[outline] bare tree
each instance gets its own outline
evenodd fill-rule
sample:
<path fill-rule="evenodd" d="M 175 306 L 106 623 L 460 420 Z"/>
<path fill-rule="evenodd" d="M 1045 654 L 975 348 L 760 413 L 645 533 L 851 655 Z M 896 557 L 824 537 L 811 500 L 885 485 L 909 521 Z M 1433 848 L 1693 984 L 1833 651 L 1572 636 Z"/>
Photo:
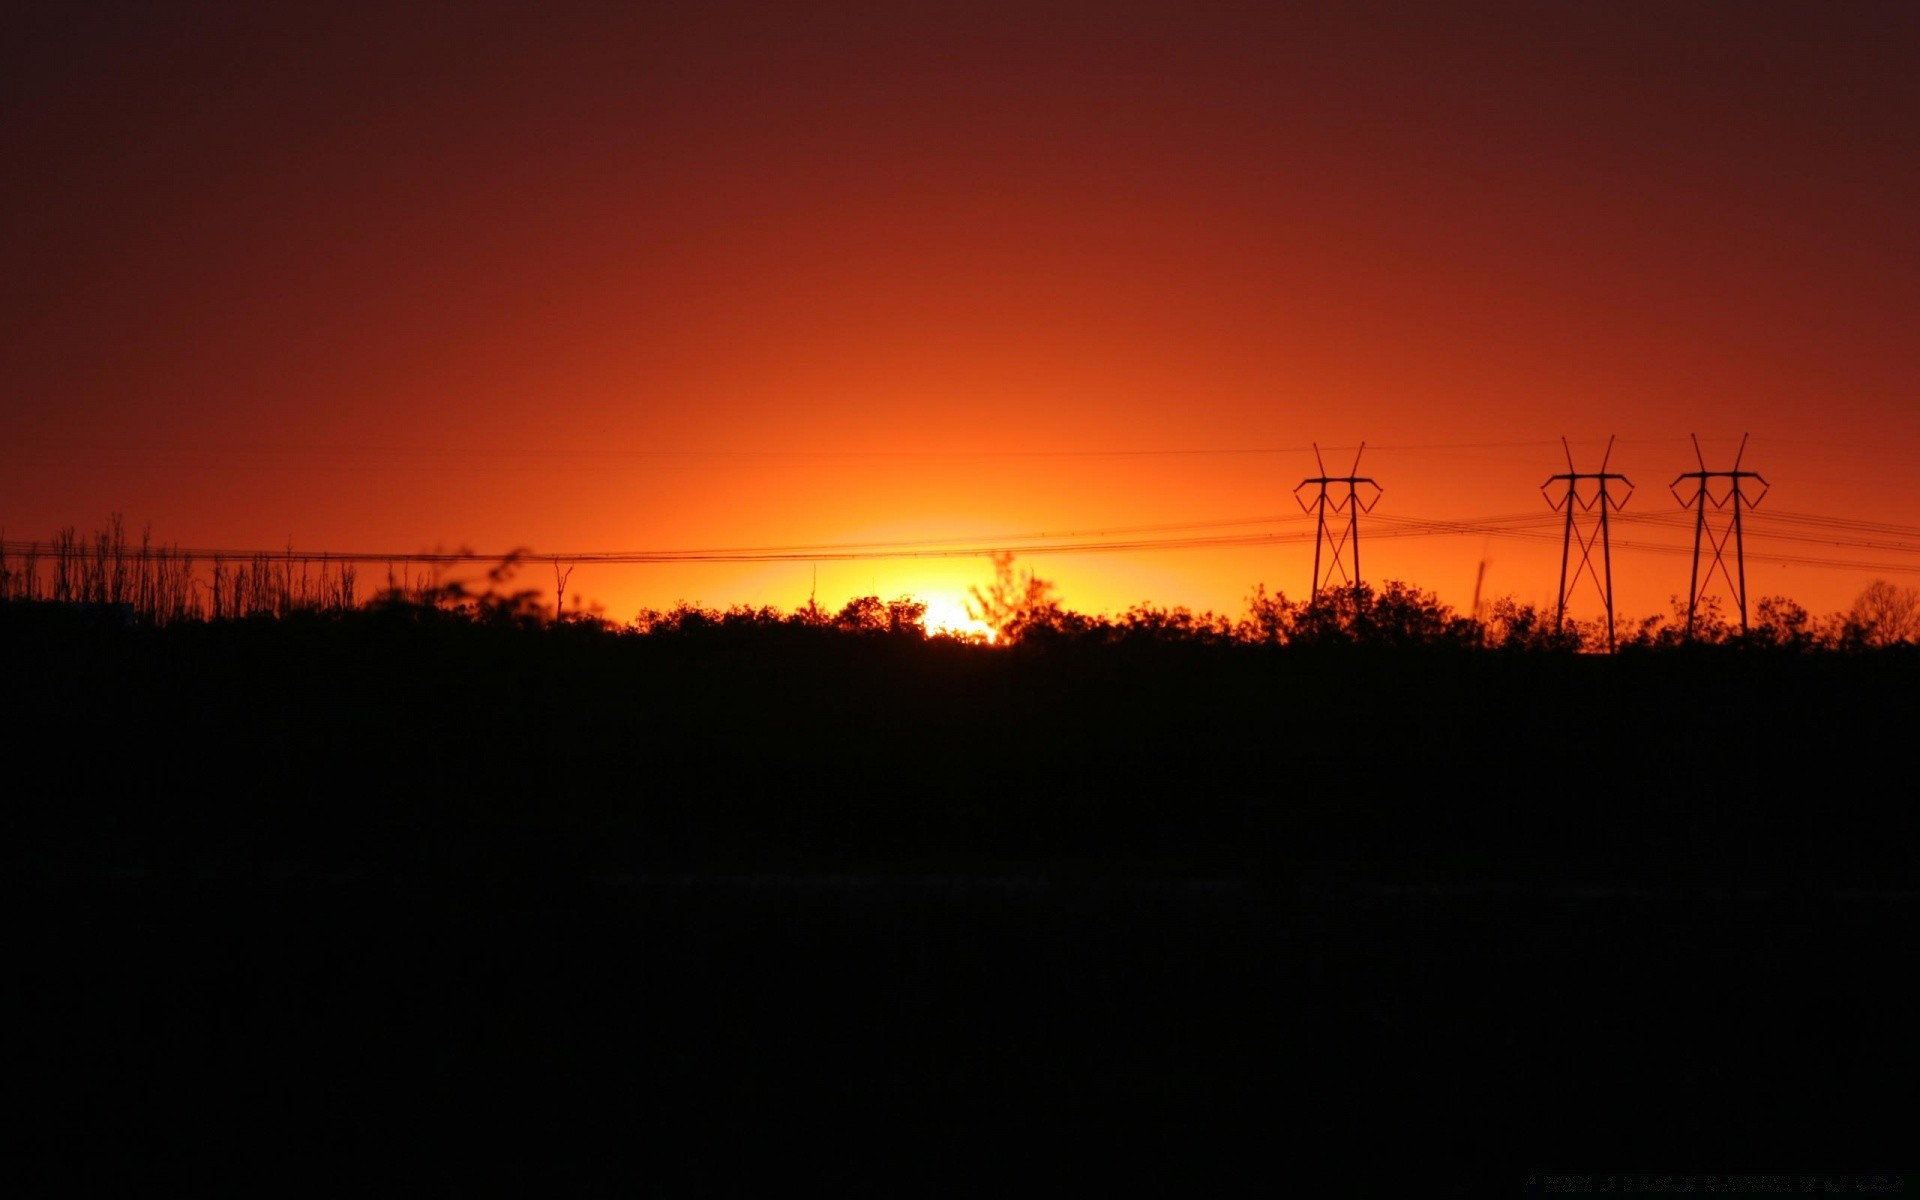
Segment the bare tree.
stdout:
<path fill-rule="evenodd" d="M 1868 643 L 1875 645 L 1885 645 L 1920 641 L 1920 588 L 1898 585 L 1883 579 L 1876 579 L 1867 585 L 1856 598 L 1849 614 L 1850 618 L 1865 631 Z"/>
<path fill-rule="evenodd" d="M 564 604 L 564 599 L 566 588 L 575 564 L 568 564 L 563 573 L 560 563 L 557 559 L 553 564 L 556 580 L 555 623 L 564 623 L 566 619 Z"/>

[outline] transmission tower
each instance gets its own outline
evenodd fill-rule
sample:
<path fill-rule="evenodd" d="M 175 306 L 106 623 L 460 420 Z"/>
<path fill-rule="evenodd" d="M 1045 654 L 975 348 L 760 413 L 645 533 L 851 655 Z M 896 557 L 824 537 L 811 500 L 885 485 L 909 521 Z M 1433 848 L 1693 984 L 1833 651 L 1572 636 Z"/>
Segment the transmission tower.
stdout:
<path fill-rule="evenodd" d="M 1383 490 L 1372 478 L 1356 476 L 1358 463 L 1365 446 L 1361 441 L 1348 477 L 1330 477 L 1327 473 L 1316 442 L 1313 446 L 1321 475 L 1303 480 L 1293 491 L 1303 511 L 1314 512 L 1317 521 L 1311 596 L 1316 600 L 1337 572 L 1345 583 L 1357 590 L 1361 585 L 1358 517 L 1373 508 Z M 1311 486 L 1318 488 L 1311 500 L 1303 497 L 1302 492 Z M 1323 545 L 1329 552 L 1324 575 L 1322 553 Z M 1345 512 L 1344 528 L 1339 528 L 1338 514 Z M 1360 488 L 1363 484 L 1372 491 L 1363 498 Z M 1344 493 L 1339 492 L 1336 485 L 1344 485 Z M 1335 516 L 1334 522 L 1329 521 L 1329 513 Z"/>
<path fill-rule="evenodd" d="M 1696 513 L 1692 576 L 1690 586 L 1686 637 L 1692 639 L 1698 602 L 1703 585 L 1708 587 L 1716 569 L 1732 591 L 1739 610 L 1742 634 L 1748 633 L 1748 612 L 1741 516 L 1743 509 L 1756 507 L 1771 486 L 1756 472 L 1739 470 L 1747 438 L 1744 433 L 1732 471 L 1707 472 L 1696 436 L 1692 435 L 1699 471 L 1679 474 L 1669 487 L 1683 507 L 1692 507 Z M 1728 573 L 1724 555 L 1728 539 L 1733 540 L 1736 577 Z M 1762 488 L 1758 495 L 1749 496 L 1742 491 L 1743 479 L 1758 480 Z M 1711 559 L 1703 582 L 1701 571 L 1703 541 L 1711 547 Z M 1708 506 L 1725 515 L 1717 528 L 1709 525 Z M 1682 480 L 1694 480 L 1692 496 L 1683 496 L 1678 488 Z M 1725 490 L 1715 495 L 1712 480 L 1726 480 Z"/>
<path fill-rule="evenodd" d="M 1615 612 L 1610 560 L 1609 513 L 1621 509 L 1635 486 L 1624 475 L 1606 471 L 1614 440 L 1611 436 L 1599 472 L 1583 473 L 1575 471 L 1570 449 L 1564 437 L 1562 441 L 1568 464 L 1568 472 L 1552 476 L 1541 487 L 1553 510 L 1566 512 L 1555 631 L 1562 629 L 1568 600 L 1584 574 L 1597 585 L 1606 614 L 1608 650 L 1615 649 Z M 1613 479 L 1626 484 L 1627 494 L 1616 498 L 1608 488 Z M 1581 559 L 1570 580 L 1567 572 L 1573 550 L 1577 545 Z M 1557 482 L 1565 482 L 1565 493 L 1556 500 L 1547 488 Z M 1591 554 L 1597 541 L 1601 560 L 1600 572 L 1596 575 Z M 1594 514 L 1584 525 L 1579 514 Z M 1590 481 L 1593 487 L 1583 490 L 1582 481 Z"/>

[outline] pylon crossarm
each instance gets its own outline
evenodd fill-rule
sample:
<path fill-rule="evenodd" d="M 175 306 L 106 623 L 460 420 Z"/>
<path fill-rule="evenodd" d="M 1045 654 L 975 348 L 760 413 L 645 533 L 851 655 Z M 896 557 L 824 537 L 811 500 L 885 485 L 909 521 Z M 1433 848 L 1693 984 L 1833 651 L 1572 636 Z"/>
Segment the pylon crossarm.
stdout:
<path fill-rule="evenodd" d="M 1764 479 L 1755 474 L 1753 477 L 1760 480 L 1762 486 L 1759 494 L 1745 500 L 1746 506 L 1750 510 L 1756 507 L 1770 490 L 1770 486 Z"/>

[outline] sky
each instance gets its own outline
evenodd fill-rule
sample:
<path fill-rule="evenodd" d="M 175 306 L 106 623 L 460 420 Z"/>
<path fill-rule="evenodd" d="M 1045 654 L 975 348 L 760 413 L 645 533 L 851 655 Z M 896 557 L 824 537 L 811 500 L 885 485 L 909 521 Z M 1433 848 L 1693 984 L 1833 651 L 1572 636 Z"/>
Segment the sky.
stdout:
<path fill-rule="evenodd" d="M 1904 2 L 941 4 L 81 3 L 15 12 L 0 54 L 0 130 L 9 180 L 0 197 L 0 532 L 10 542 L 102 528 L 113 513 L 178 547 L 399 555 L 459 549 L 569 555 L 568 595 L 618 620 L 683 601 L 714 607 L 913 594 L 950 613 L 1008 548 L 1083 613 L 1147 603 L 1240 613 L 1254 584 L 1298 598 L 1312 588 L 1317 528 L 1295 488 L 1310 477 L 1367 477 L 1358 574 L 1422 587 L 1462 611 L 1493 596 L 1552 606 L 1560 595 L 1565 473 L 1610 471 L 1613 599 L 1623 617 L 1665 613 L 1689 591 L 1694 528 L 1684 472 L 1742 470 L 1747 591 L 1836 612 L 1873 578 L 1919 585 L 1920 7 Z M 1598 614 L 1600 591 L 1575 548 L 1570 613 Z M 552 590 L 556 568 L 535 563 L 518 583 Z"/>

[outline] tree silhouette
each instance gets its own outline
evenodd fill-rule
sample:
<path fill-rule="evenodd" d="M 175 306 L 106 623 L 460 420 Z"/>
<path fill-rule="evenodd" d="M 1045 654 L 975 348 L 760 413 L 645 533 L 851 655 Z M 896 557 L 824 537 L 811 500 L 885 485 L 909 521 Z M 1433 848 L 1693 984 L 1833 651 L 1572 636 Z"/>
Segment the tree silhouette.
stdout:
<path fill-rule="evenodd" d="M 925 637 L 926 603 L 904 595 L 889 601 L 882 601 L 875 595 L 852 598 L 833 621 L 835 627 L 844 631 L 863 633 L 884 633 Z"/>
<path fill-rule="evenodd" d="M 992 556 L 995 572 L 994 582 L 985 588 L 975 585 L 969 588 L 970 599 L 966 607 L 970 617 L 983 623 L 993 630 L 996 641 L 1012 642 L 1037 629 L 1057 629 L 1062 625 L 1064 614 L 1053 594 L 1054 584 L 1037 576 L 1030 568 L 1016 570 L 1012 552 L 999 552 Z"/>
<path fill-rule="evenodd" d="M 1880 646 L 1920 641 L 1920 588 L 1898 585 L 1883 579 L 1876 579 L 1867 585 L 1856 598 L 1848 614 L 1851 620 L 1860 627 L 1868 644 Z"/>
<path fill-rule="evenodd" d="M 1569 653 L 1582 648 L 1582 629 L 1577 621 L 1556 621 L 1552 611 L 1543 612 L 1536 606 L 1509 596 L 1494 600 L 1489 607 L 1487 617 L 1480 627 L 1483 644 L 1509 651 L 1551 651 Z"/>
<path fill-rule="evenodd" d="M 1254 644 L 1275 645 L 1284 644 L 1290 637 L 1300 607 L 1282 593 L 1268 594 L 1263 583 L 1257 583 L 1248 599 L 1248 611 L 1235 628 L 1236 640 Z"/>
<path fill-rule="evenodd" d="M 1470 618 L 1461 616 L 1430 593 L 1399 581 L 1387 581 L 1378 590 L 1364 583 L 1351 588 L 1325 589 L 1317 602 L 1295 613 L 1290 640 L 1292 644 L 1348 644 L 1387 647 L 1475 646 L 1480 640 L 1480 626 Z"/>

